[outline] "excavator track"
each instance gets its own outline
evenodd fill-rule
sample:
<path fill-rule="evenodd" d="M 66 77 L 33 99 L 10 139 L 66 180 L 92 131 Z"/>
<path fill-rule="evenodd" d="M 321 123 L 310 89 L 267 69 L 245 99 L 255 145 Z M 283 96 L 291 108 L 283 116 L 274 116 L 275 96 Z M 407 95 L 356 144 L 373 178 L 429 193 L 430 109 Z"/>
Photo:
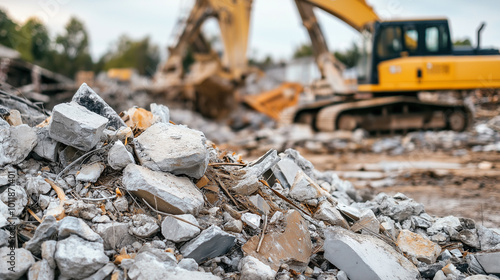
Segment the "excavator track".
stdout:
<path fill-rule="evenodd" d="M 362 128 L 371 132 L 389 132 L 428 129 L 450 129 L 456 131 L 464 131 L 472 122 L 472 114 L 468 107 L 461 103 L 449 104 L 445 103 L 422 101 L 415 97 L 395 96 L 389 97 L 382 97 L 365 100 L 359 100 L 329 105 L 319 109 L 314 117 L 315 128 L 320 131 L 351 130 L 358 128 Z"/>

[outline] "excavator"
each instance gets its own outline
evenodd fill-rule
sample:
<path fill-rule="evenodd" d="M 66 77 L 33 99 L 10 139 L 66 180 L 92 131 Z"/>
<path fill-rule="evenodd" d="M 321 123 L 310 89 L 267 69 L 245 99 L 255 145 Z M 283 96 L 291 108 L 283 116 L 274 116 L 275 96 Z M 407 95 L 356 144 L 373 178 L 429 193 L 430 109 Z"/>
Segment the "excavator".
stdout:
<path fill-rule="evenodd" d="M 470 91 L 500 89 L 500 52 L 496 49 L 480 49 L 480 33 L 483 27 L 478 29 L 478 47 L 467 50 L 457 50 L 453 48 L 447 19 L 381 20 L 370 5 L 364 0 L 294 0 L 303 23 L 311 40 L 314 56 L 322 77 L 317 92 L 323 92 L 316 101 L 285 110 L 281 115 L 282 122 L 306 123 L 319 131 L 350 130 L 362 128 L 368 131 L 385 131 L 429 129 L 451 129 L 457 131 L 465 130 L 472 121 L 472 111 L 462 98 Z M 196 108 L 207 116 L 224 116 L 234 106 L 234 93 L 249 72 L 246 59 L 251 0 L 197 0 L 176 45 L 170 49 L 170 56 L 156 76 L 170 87 L 183 80 L 194 86 Z M 342 75 L 345 68 L 329 51 L 320 26 L 314 13 L 314 8 L 319 8 L 338 18 L 359 32 L 362 37 L 362 55 L 357 68 L 358 78 L 355 87 L 345 82 Z M 224 46 L 224 54 L 221 61 L 210 49 L 199 30 L 202 22 L 211 15 L 218 19 Z M 189 74 L 184 78 L 180 65 L 188 43 L 197 52 L 196 61 Z M 451 100 L 442 100 L 441 96 L 459 96 Z M 327 85 L 327 94 L 319 87 Z"/>
<path fill-rule="evenodd" d="M 330 98 L 320 100 L 291 109 L 284 113 L 282 117 L 285 122 L 307 123 L 318 131 L 351 130 L 362 128 L 369 131 L 402 131 L 422 129 L 449 129 L 457 131 L 465 130 L 472 121 L 472 110 L 464 101 L 465 94 L 477 90 L 500 89 L 500 54 L 498 49 L 480 49 L 480 34 L 484 24 L 478 30 L 476 48 L 465 50 L 455 50 L 452 45 L 450 30 L 447 19 L 381 20 L 370 5 L 363 0 L 294 0 L 311 39 L 314 55 L 323 79 L 331 89 Z M 329 52 L 322 32 L 313 11 L 313 7 L 320 8 L 348 24 L 362 35 L 362 56 L 357 67 L 358 83 L 354 90 L 342 78 L 342 67 Z M 448 98 L 444 100 L 440 96 L 460 96 L 453 99 Z"/>

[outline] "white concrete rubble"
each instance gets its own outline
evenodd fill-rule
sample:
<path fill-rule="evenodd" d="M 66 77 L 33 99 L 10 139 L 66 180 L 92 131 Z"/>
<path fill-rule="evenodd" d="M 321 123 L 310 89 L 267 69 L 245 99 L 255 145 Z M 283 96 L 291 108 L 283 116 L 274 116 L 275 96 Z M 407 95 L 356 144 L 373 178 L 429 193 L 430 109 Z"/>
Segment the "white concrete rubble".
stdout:
<path fill-rule="evenodd" d="M 149 128 L 134 140 L 137 152 L 141 165 L 145 166 L 155 171 L 160 171 L 169 172 L 178 175 L 186 175 L 198 179 L 204 175 L 208 164 L 208 154 L 205 145 L 206 140 L 204 134 L 198 131 L 190 129 L 184 126 L 161 123 L 156 123 Z"/>
<path fill-rule="evenodd" d="M 151 112 L 156 119 L 156 122 L 169 123 L 170 119 L 170 114 L 169 109 L 168 107 L 161 104 L 151 103 L 150 106 Z"/>
<path fill-rule="evenodd" d="M 24 247 L 35 255 L 37 256 L 41 255 L 42 245 L 45 241 L 50 239 L 58 230 L 58 224 L 56 220 L 53 216 L 47 216 L 43 221 L 37 228 L 34 235 L 29 241 L 25 243 Z"/>
<path fill-rule="evenodd" d="M 430 264 L 435 263 L 438 256 L 441 252 L 441 247 L 437 244 L 427 239 L 416 233 L 414 233 L 408 230 L 401 230 L 398 236 L 397 241 L 397 246 L 406 254 L 410 257 L 414 257 L 418 260 Z"/>
<path fill-rule="evenodd" d="M 499 276 L 500 274 L 500 251 L 496 251 L 492 252 L 481 252 L 474 254 L 475 257 L 486 273 L 491 274 L 493 274 Z"/>
<path fill-rule="evenodd" d="M 30 268 L 28 272 L 28 279 L 31 280 L 51 280 L 55 279 L 55 269 L 51 267 L 47 261 L 46 260 L 42 260 L 33 264 Z"/>
<path fill-rule="evenodd" d="M 155 218 L 152 217 L 144 214 L 137 214 L 132 217 L 131 226 L 129 229 L 129 233 L 141 238 L 147 238 L 152 236 L 156 234 L 160 229 Z"/>
<path fill-rule="evenodd" d="M 199 228 L 177 219 L 173 217 L 167 216 L 163 221 L 161 227 L 161 231 L 163 236 L 168 240 L 175 242 L 180 242 L 187 241 L 193 238 L 201 232 Z M 190 214 L 186 214 L 182 215 L 177 215 L 175 216 L 194 224 L 199 226 L 198 222 L 194 216 Z"/>
<path fill-rule="evenodd" d="M 196 214 L 200 211 L 204 204 L 203 196 L 197 187 L 186 177 L 178 177 L 169 173 L 152 171 L 147 168 L 134 164 L 130 164 L 124 169 L 122 182 L 126 189 L 141 198 L 143 198 L 153 207 L 161 211 L 173 214 Z"/>
<path fill-rule="evenodd" d="M 250 228 L 255 229 L 260 228 L 261 216 L 251 213 L 244 213 L 241 218 L 241 220 L 247 224 Z"/>
<path fill-rule="evenodd" d="M 15 184 L 14 186 L 9 186 L 0 196 L 1 201 L 6 205 L 9 206 L 9 218 L 11 213 L 15 216 L 21 215 L 28 202 L 28 197 L 24 188 Z"/>
<path fill-rule="evenodd" d="M 49 134 L 51 138 L 57 141 L 84 151 L 90 151 L 100 140 L 104 129 L 108 121 L 108 119 L 88 110 L 84 107 L 73 102 L 56 105 L 53 110 L 53 114 L 49 126 Z"/>
<path fill-rule="evenodd" d="M 43 127 L 41 128 L 37 128 L 36 132 L 37 138 L 37 143 L 33 150 L 34 153 L 40 157 L 53 162 L 57 162 L 58 151 L 61 146 L 61 144 L 50 137 L 48 127 Z"/>
<path fill-rule="evenodd" d="M 275 279 L 276 273 L 272 268 L 251 256 L 246 256 L 239 261 L 238 268 L 240 272 L 240 278 L 247 280 L 270 280 Z"/>
<path fill-rule="evenodd" d="M 222 255 L 228 252 L 234 245 L 236 240 L 234 236 L 222 230 L 218 227 L 214 225 L 203 231 L 195 238 L 183 245 L 180 249 L 180 251 L 184 257 L 195 259 L 198 263 L 205 261 L 204 260 Z"/>
<path fill-rule="evenodd" d="M 61 240 L 68 237 L 72 234 L 78 235 L 80 237 L 88 241 L 94 242 L 98 242 L 102 243 L 103 239 L 95 232 L 81 219 L 74 217 L 68 216 L 60 221 L 59 220 L 58 239 Z"/>
<path fill-rule="evenodd" d="M 58 241 L 54 258 L 62 277 L 73 278 L 77 278 L 79 279 L 87 277 L 93 274 L 106 264 L 108 263 L 109 259 L 104 253 L 103 243 L 87 241 L 75 235 L 71 235 L 71 236 L 61 241 Z"/>
<path fill-rule="evenodd" d="M 133 156 L 125 147 L 121 141 L 117 140 L 113 145 L 110 150 L 109 150 L 107 159 L 108 163 L 109 166 L 115 170 L 120 170 L 124 168 L 129 164 L 131 163 L 135 163 L 134 157 Z"/>
<path fill-rule="evenodd" d="M 54 253 L 55 255 L 57 241 L 53 240 L 48 240 L 44 242 L 43 241 L 41 248 L 41 255 L 43 259 L 47 261 L 50 266 L 51 267 L 55 269 L 56 267 L 56 263 L 54 257 Z"/>
<path fill-rule="evenodd" d="M 34 258 L 29 251 L 23 248 L 19 248 L 12 250 L 8 247 L 2 247 L 0 250 L 0 279 L 5 280 L 16 280 L 21 278 L 35 262 Z M 14 260 L 10 257 L 14 256 Z"/>
<path fill-rule="evenodd" d="M 416 279 L 419 273 L 416 267 L 407 259 L 402 255 L 397 252 L 390 246 L 381 240 L 372 236 L 356 234 L 340 227 L 335 226 L 327 229 L 325 233 L 325 241 L 324 246 L 325 254 L 325 258 L 341 270 L 345 271 L 350 279 Z"/>
<path fill-rule="evenodd" d="M 104 170 L 105 169 L 105 165 L 104 164 L 99 162 L 95 162 L 95 163 L 83 165 L 76 178 L 77 181 L 86 182 L 90 182 L 94 183 L 97 182 L 97 181 Z"/>
<path fill-rule="evenodd" d="M 24 160 L 35 147 L 37 138 L 35 130 L 27 125 L 23 124 L 23 125 L 8 127 L 4 128 L 0 127 L 0 167 L 10 164 L 18 164 Z"/>

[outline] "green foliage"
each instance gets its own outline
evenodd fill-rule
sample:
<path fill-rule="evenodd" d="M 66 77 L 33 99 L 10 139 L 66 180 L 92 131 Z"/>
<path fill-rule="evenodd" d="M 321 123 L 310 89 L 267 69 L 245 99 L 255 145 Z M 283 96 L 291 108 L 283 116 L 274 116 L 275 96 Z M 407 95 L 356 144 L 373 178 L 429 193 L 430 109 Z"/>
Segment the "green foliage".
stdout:
<path fill-rule="evenodd" d="M 455 46 L 472 46 L 472 44 L 469 38 L 465 38 L 461 40 L 459 39 L 454 41 L 453 44 Z"/>
<path fill-rule="evenodd" d="M 351 47 L 348 49 L 342 52 L 338 52 L 338 51 L 334 52 L 334 54 L 335 58 L 344 64 L 347 68 L 350 68 L 355 67 L 361 55 L 358 46 L 354 43 L 352 43 Z"/>
<path fill-rule="evenodd" d="M 16 42 L 14 38 L 15 38 L 19 37 L 17 29 L 17 24 L 14 23 L 8 16 L 6 12 L 0 9 L 0 44 L 10 48 L 16 48 Z"/>
<path fill-rule="evenodd" d="M 305 44 L 301 44 L 298 48 L 295 49 L 293 56 L 293 58 L 307 57 L 313 55 L 313 50 L 311 45 L 306 43 L 303 43 Z"/>
<path fill-rule="evenodd" d="M 156 67 L 160 59 L 158 46 L 151 43 L 149 37 L 145 37 L 144 39 L 136 41 L 123 34 L 118 40 L 115 48 L 110 50 L 103 58 L 103 70 L 108 70 L 112 68 L 136 68 L 139 74 L 152 76 L 156 70 Z"/>
<path fill-rule="evenodd" d="M 21 57 L 25 60 L 30 62 L 34 62 L 38 64 L 45 64 L 47 61 L 47 57 L 51 51 L 50 47 L 51 42 L 46 27 L 36 18 L 31 18 L 26 21 L 24 25 L 20 28 L 19 33 L 23 39 L 23 40 L 18 43 L 17 50 L 21 53 Z"/>

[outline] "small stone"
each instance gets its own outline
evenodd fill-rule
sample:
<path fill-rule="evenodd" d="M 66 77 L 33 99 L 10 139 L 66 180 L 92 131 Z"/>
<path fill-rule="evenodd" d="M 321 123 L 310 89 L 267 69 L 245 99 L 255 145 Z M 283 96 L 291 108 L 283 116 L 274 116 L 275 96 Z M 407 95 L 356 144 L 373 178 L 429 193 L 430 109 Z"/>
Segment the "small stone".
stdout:
<path fill-rule="evenodd" d="M 458 230 L 456 229 L 461 226 L 460 220 L 456 217 L 452 216 L 448 216 L 446 217 L 440 218 L 436 220 L 432 226 L 427 229 L 428 234 L 433 235 L 438 233 L 439 232 L 444 232 L 446 228 L 450 228 L 454 230 Z"/>
<path fill-rule="evenodd" d="M 248 256 L 241 259 L 238 266 L 238 270 L 240 271 L 240 279 L 257 280 L 270 280 L 275 279 L 276 273 L 273 269 L 252 256 Z"/>
<path fill-rule="evenodd" d="M 244 213 L 242 216 L 241 220 L 244 222 L 253 229 L 256 229 L 260 227 L 261 216 L 251 213 Z"/>
<path fill-rule="evenodd" d="M 186 177 L 178 177 L 168 173 L 152 171 L 144 167 L 133 164 L 130 164 L 125 168 L 122 182 L 126 189 L 139 197 L 143 198 L 153 207 L 157 208 L 158 210 L 172 214 L 197 214 L 203 206 L 204 202 L 203 196 L 197 187 Z"/>
<path fill-rule="evenodd" d="M 167 216 L 162 223 L 162 229 L 161 227 L 162 234 L 166 239 L 175 242 L 180 242 L 187 241 L 193 238 L 201 232 L 199 228 L 177 219 L 173 217 Z M 179 215 L 175 216 L 194 224 L 199 225 L 196 219 L 193 215 L 187 214 Z"/>
<path fill-rule="evenodd" d="M 24 160 L 34 148 L 36 144 L 37 137 L 34 129 L 24 124 L 23 125 L 7 127 L 6 128 L 0 127 L 0 167 L 9 164 L 18 164 Z"/>
<path fill-rule="evenodd" d="M 51 267 L 55 269 L 56 267 L 56 263 L 54 257 L 57 242 L 54 240 L 50 240 L 43 242 L 41 248 L 41 255 L 43 259 L 47 261 L 50 266 Z"/>
<path fill-rule="evenodd" d="M 18 216 L 22 214 L 26 205 L 27 205 L 28 201 L 28 197 L 24 188 L 20 186 L 16 185 L 12 186 L 9 186 L 0 196 L 1 200 L 5 205 L 9 205 L 9 201 L 15 201 L 13 209 L 9 209 L 9 218 L 12 212 L 14 216 Z"/>
<path fill-rule="evenodd" d="M 450 263 L 443 267 L 442 270 L 445 274 L 447 276 L 455 276 L 455 277 L 461 274 L 459 270 L 452 264 Z"/>
<path fill-rule="evenodd" d="M 46 260 L 42 260 L 37 262 L 32 265 L 28 272 L 28 279 L 46 280 L 50 280 L 55 279 L 55 272 L 54 268 L 52 268 Z"/>
<path fill-rule="evenodd" d="M 111 148 L 108 153 L 107 162 L 108 160 L 108 165 L 115 170 L 121 170 L 131 163 L 135 163 L 135 161 L 133 155 L 129 152 L 128 151 L 121 141 L 116 141 Z"/>
<path fill-rule="evenodd" d="M 498 280 L 498 277 L 483 275 L 472 275 L 474 276 L 470 276 L 464 279 L 465 280 Z"/>
<path fill-rule="evenodd" d="M 96 163 L 84 165 L 76 177 L 77 182 L 78 181 L 85 182 L 89 182 L 96 183 L 99 178 L 102 172 L 104 171 L 105 165 L 99 162 L 96 162 Z"/>
<path fill-rule="evenodd" d="M 35 177 L 28 177 L 26 189 L 27 191 L 30 195 L 34 194 L 38 195 L 39 194 L 46 194 L 52 190 L 50 184 L 45 181 L 41 176 L 37 176 Z"/>
<path fill-rule="evenodd" d="M 95 227 L 96 232 L 102 237 L 103 241 L 104 249 L 107 250 L 119 250 L 124 247 L 133 244 L 137 239 L 131 235 L 128 230 L 129 228 L 129 223 L 124 223 L 112 222 L 110 223 L 97 224 Z"/>
<path fill-rule="evenodd" d="M 480 244 L 481 246 L 481 250 L 487 250 L 500 249 L 500 234 L 496 233 L 496 232 L 481 225 L 477 225 L 477 232 L 479 239 Z"/>
<path fill-rule="evenodd" d="M 55 217 L 51 216 L 46 216 L 41 224 L 36 228 L 35 233 L 32 239 L 25 243 L 24 247 L 36 256 L 41 256 L 41 248 L 44 241 L 48 240 L 56 233 L 58 229 L 58 225 Z"/>
<path fill-rule="evenodd" d="M 241 233 L 243 229 L 243 221 L 234 219 L 229 221 L 224 224 L 224 229 L 225 231 L 229 231 L 237 233 Z"/>
<path fill-rule="evenodd" d="M 495 251 L 497 252 L 481 252 L 474 254 L 475 257 L 486 273 L 490 274 L 499 275 L 500 275 L 500 251 Z"/>
<path fill-rule="evenodd" d="M 151 112 L 153 115 L 157 120 L 157 122 L 160 122 L 168 124 L 170 120 L 170 114 L 169 109 L 168 107 L 161 104 L 151 103 L 150 106 Z"/>
<path fill-rule="evenodd" d="M 115 207 L 117 211 L 122 212 L 126 212 L 128 209 L 128 201 L 126 197 L 124 196 L 120 196 L 122 197 L 118 197 L 113 203 L 114 208 Z"/>
<path fill-rule="evenodd" d="M 410 257 L 414 257 L 418 260 L 424 262 L 428 264 L 434 263 L 441 251 L 441 247 L 435 243 L 417 234 L 407 230 L 401 230 L 398 236 L 397 242 L 397 246 L 405 253 Z"/>
<path fill-rule="evenodd" d="M 21 278 L 35 262 L 35 261 L 31 253 L 24 248 L 20 248 L 12 250 L 8 247 L 2 247 L 0 250 L 0 279 L 7 280 L 16 280 Z M 14 260 L 12 260 L 12 256 L 14 256 Z"/>
<path fill-rule="evenodd" d="M 81 219 L 75 217 L 67 216 L 59 222 L 58 239 L 61 240 L 68 237 L 72 234 L 78 235 L 80 237 L 88 241 L 97 242 L 103 242 L 103 239 L 96 233 Z"/>
<path fill-rule="evenodd" d="M 41 128 L 37 128 L 36 132 L 37 138 L 37 143 L 33 150 L 34 153 L 40 157 L 53 162 L 57 162 L 58 152 L 59 148 L 60 150 L 61 144 L 50 137 L 48 127 L 43 127 Z"/>
<path fill-rule="evenodd" d="M 40 195 L 39 198 L 38 203 L 42 210 L 45 210 L 48 206 L 51 200 L 52 199 L 48 196 L 44 195 Z"/>
<path fill-rule="evenodd" d="M 438 270 L 434 276 L 433 280 L 447 280 L 447 278 L 445 274 L 442 270 L 439 270 L 439 272 Z"/>
<path fill-rule="evenodd" d="M 320 220 L 324 221 L 332 225 L 337 225 L 343 227 L 347 229 L 349 228 L 349 226 L 347 222 L 338 210 L 329 202 L 325 200 L 325 201 L 321 202 L 318 207 L 313 217 Z"/>
<path fill-rule="evenodd" d="M 433 278 L 438 271 L 441 271 L 445 264 L 444 262 L 438 262 L 438 263 L 427 265 L 419 266 L 418 270 L 419 270 L 421 277 L 426 278 Z"/>
<path fill-rule="evenodd" d="M 203 133 L 183 126 L 160 123 L 156 123 L 149 128 L 134 140 L 137 152 L 142 165 L 147 167 L 155 171 L 160 171 L 169 172 L 178 175 L 185 175 L 197 179 L 201 178 L 204 174 L 208 165 L 208 154 L 205 145 L 206 140 Z M 180 135 L 181 139 L 172 139 L 172 135 Z"/>
<path fill-rule="evenodd" d="M 337 279 L 340 280 L 349 280 L 349 278 L 347 276 L 346 272 L 345 272 L 341 270 L 337 273 Z"/>
<path fill-rule="evenodd" d="M 229 187 L 234 191 L 240 194 L 245 195 L 249 195 L 255 192 L 259 188 L 260 184 L 258 178 L 265 173 L 280 160 L 277 154 L 277 150 L 270 150 L 258 159 L 250 163 L 245 167 L 241 170 L 244 174 L 236 185 Z"/>
<path fill-rule="evenodd" d="M 228 252 L 234 245 L 236 240 L 234 236 L 221 230 L 218 226 L 212 226 L 207 229 L 203 231 L 195 238 L 185 244 L 181 247 L 180 251 L 184 257 L 195 259 L 198 263 L 205 261 L 204 260 L 222 255 Z"/>
<path fill-rule="evenodd" d="M 143 238 L 147 238 L 152 236 L 156 234 L 159 230 L 160 229 L 157 223 L 156 219 L 147 215 L 143 214 L 137 214 L 132 217 L 131 228 L 130 226 L 129 232 L 134 235 Z"/>
<path fill-rule="evenodd" d="M 83 278 L 88 277 L 96 272 L 106 264 L 108 263 L 109 259 L 104 253 L 104 249 L 102 243 L 86 241 L 75 235 L 71 235 L 71 236 L 57 243 L 55 255 L 54 257 L 61 275 L 61 276 L 69 278 Z"/>
<path fill-rule="evenodd" d="M 317 198 L 321 197 L 321 188 L 315 183 L 301 170 L 299 170 L 292 185 L 290 189 L 289 195 L 293 198 L 299 201 L 303 201 Z"/>
<path fill-rule="evenodd" d="M 114 271 L 116 267 L 112 262 L 108 263 L 96 272 L 90 276 L 83 279 L 84 280 L 102 280 L 104 279 Z"/>
<path fill-rule="evenodd" d="M 294 270 L 301 272 L 305 270 L 312 254 L 312 245 L 307 222 L 301 217 L 300 213 L 294 210 L 289 210 L 285 216 L 285 226 L 284 230 L 271 231 L 267 233 L 261 245 L 259 253 L 255 252 L 260 239 L 258 235 L 254 236 L 242 246 L 243 252 L 247 255 L 253 256 L 272 268 L 277 271 L 282 263 L 288 264 Z"/>
<path fill-rule="evenodd" d="M 92 223 L 109 223 L 111 222 L 111 218 L 107 215 L 101 215 L 97 216 L 92 219 Z"/>
<path fill-rule="evenodd" d="M 183 258 L 178 264 L 177 266 L 183 269 L 190 271 L 197 271 L 198 269 L 198 264 L 194 259 L 190 258 Z"/>
<path fill-rule="evenodd" d="M 53 109 L 53 114 L 49 126 L 49 134 L 51 138 L 57 141 L 84 151 L 88 151 L 94 147 L 100 140 L 104 129 L 109 120 L 83 107 L 74 102 L 56 105 Z"/>
<path fill-rule="evenodd" d="M 116 130 L 122 127 L 127 127 L 123 121 L 120 117 L 102 98 L 85 83 L 83 83 L 73 97 L 72 101 L 77 103 L 90 111 L 100 115 L 108 119 L 109 120 L 108 127 L 112 127 Z"/>
<path fill-rule="evenodd" d="M 416 279 L 419 273 L 416 267 L 406 258 L 380 239 L 367 235 L 356 234 L 340 227 L 331 227 L 326 230 L 324 247 L 326 259 L 338 268 L 346 272 L 350 279 L 392 279 L 396 276 L 400 279 Z"/>
<path fill-rule="evenodd" d="M 379 205 L 379 209 L 381 214 L 389 217 L 398 222 L 402 222 L 412 216 L 418 215 L 424 211 L 423 205 L 414 201 L 410 199 L 405 196 L 400 196 L 399 197 L 397 193 L 394 197 L 390 197 L 383 193 L 381 193 L 374 199 Z"/>
<path fill-rule="evenodd" d="M 8 245 L 10 236 L 10 232 L 6 230 L 0 230 L 0 247 L 4 247 L 4 246 Z M 4 218 L 3 215 L 0 214 L 0 219 L 3 218 Z"/>

